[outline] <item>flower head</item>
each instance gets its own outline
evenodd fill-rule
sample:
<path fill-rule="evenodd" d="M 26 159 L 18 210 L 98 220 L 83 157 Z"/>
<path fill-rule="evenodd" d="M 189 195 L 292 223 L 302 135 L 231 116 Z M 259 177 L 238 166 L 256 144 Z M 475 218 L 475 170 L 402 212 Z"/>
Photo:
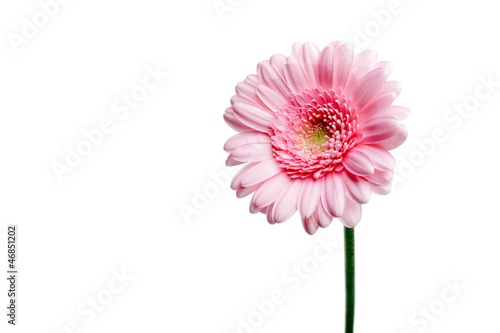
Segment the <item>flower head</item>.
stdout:
<path fill-rule="evenodd" d="M 265 213 L 271 224 L 287 221 L 298 209 L 305 229 L 311 235 L 320 227 L 327 227 L 336 216 L 345 226 L 353 228 L 361 220 L 361 205 L 368 202 L 372 193 L 385 194 L 390 192 L 395 160 L 388 151 L 397 147 L 407 139 L 407 129 L 399 122 L 410 114 L 407 108 L 391 105 L 401 91 L 399 83 L 386 80 L 393 68 L 390 62 L 376 62 L 376 51 L 367 50 L 355 55 L 351 45 L 335 41 L 321 51 L 312 43 L 294 44 L 291 56 L 275 55 L 257 65 L 257 75 L 250 75 L 236 86 L 236 95 L 231 98 L 232 106 L 226 110 L 224 118 L 228 125 L 239 132 L 227 141 L 223 149 L 230 153 L 226 163 L 231 166 L 247 163 L 234 178 L 231 185 L 240 198 L 253 193 L 249 211 Z"/>

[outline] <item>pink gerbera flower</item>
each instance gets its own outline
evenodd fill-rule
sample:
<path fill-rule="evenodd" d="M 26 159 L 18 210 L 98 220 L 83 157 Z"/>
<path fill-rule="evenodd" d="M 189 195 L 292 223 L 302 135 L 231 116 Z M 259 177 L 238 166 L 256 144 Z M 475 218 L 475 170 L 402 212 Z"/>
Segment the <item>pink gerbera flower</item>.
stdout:
<path fill-rule="evenodd" d="M 401 91 L 400 83 L 386 80 L 393 68 L 390 62 L 376 62 L 377 54 L 372 50 L 366 50 L 354 56 L 353 47 L 347 43 L 333 42 L 321 51 L 311 43 L 295 43 L 290 56 L 275 55 L 257 65 L 257 75 L 250 75 L 236 86 L 236 95 L 231 98 L 232 106 L 226 110 L 224 118 L 228 125 L 239 132 L 227 141 L 223 149 L 230 153 L 226 163 L 231 166 L 247 163 L 234 178 L 231 185 L 239 198 L 253 193 L 249 211 L 265 213 L 270 224 L 285 222 L 298 210 L 302 218 L 304 228 L 311 235 L 320 227 L 327 227 L 335 216 L 347 227 L 352 228 L 359 223 L 361 216 L 361 205 L 368 202 L 372 193 L 385 194 L 390 192 L 395 160 L 388 151 L 397 147 L 407 139 L 407 129 L 399 122 L 409 114 L 408 108 L 391 105 Z"/>

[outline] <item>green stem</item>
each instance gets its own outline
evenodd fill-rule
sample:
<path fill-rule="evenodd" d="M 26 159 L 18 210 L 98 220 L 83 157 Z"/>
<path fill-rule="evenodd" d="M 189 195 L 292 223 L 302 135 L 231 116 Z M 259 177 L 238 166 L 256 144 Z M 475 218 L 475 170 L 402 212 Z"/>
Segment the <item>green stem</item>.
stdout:
<path fill-rule="evenodd" d="M 354 327 L 355 291 L 355 245 L 354 228 L 350 228 L 344 227 L 344 236 L 345 258 L 345 271 L 346 293 L 346 310 L 345 333 L 353 333 Z"/>

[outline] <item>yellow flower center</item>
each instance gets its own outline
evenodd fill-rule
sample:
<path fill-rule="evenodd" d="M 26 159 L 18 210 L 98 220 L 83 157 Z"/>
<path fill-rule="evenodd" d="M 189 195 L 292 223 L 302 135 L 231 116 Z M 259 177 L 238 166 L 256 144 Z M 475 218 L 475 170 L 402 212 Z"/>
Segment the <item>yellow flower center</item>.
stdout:
<path fill-rule="evenodd" d="M 330 133 L 323 127 L 319 127 L 314 130 L 313 131 L 310 138 L 311 143 L 318 147 L 323 147 L 321 146 L 329 140 L 328 134 Z"/>

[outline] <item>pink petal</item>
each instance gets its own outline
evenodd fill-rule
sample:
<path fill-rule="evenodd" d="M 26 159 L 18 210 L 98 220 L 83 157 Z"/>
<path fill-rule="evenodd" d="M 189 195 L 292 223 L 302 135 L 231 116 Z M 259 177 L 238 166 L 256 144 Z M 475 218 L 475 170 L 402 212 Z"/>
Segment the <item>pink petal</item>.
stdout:
<path fill-rule="evenodd" d="M 386 111 L 394 101 L 397 97 L 396 93 L 391 91 L 392 92 L 383 92 L 378 94 L 359 112 L 360 116 L 360 121 L 381 115 L 386 114 Z"/>
<path fill-rule="evenodd" d="M 374 68 L 377 55 L 377 51 L 369 49 L 361 52 L 355 56 L 351 68 L 351 72 L 347 81 L 345 89 L 346 94 L 350 94 L 352 90 L 363 76 Z"/>
<path fill-rule="evenodd" d="M 333 46 L 329 45 L 322 50 L 319 55 L 317 61 L 316 67 L 316 71 L 317 81 L 318 85 L 324 89 L 331 89 L 332 87 L 334 73 L 334 69 L 337 69 L 334 64 L 334 57 L 335 51 Z"/>
<path fill-rule="evenodd" d="M 233 107 L 236 118 L 244 124 L 256 130 L 264 133 L 269 131 L 270 127 L 270 123 L 274 120 L 275 116 L 272 112 L 257 105 L 253 104 L 240 103 L 236 103 Z"/>
<path fill-rule="evenodd" d="M 297 94 L 302 93 L 305 89 L 310 88 L 309 82 L 302 66 L 293 56 L 289 56 L 286 63 L 284 67 L 285 75 L 287 81 L 289 85 L 293 92 Z"/>
<path fill-rule="evenodd" d="M 237 198 L 241 198 L 245 197 L 249 195 L 261 187 L 262 183 L 260 183 L 250 187 L 242 188 L 236 191 L 236 194 Z"/>
<path fill-rule="evenodd" d="M 350 73 L 353 61 L 354 54 L 354 50 L 352 45 L 346 43 L 341 45 L 335 50 L 335 54 L 333 82 L 333 88 L 336 89 L 340 87 L 345 87 Z"/>
<path fill-rule="evenodd" d="M 401 124 L 400 124 L 392 134 L 390 137 L 384 140 L 377 143 L 377 144 L 383 148 L 390 150 L 394 149 L 398 147 L 403 143 L 405 142 L 408 136 L 408 132 L 405 126 Z"/>
<path fill-rule="evenodd" d="M 283 222 L 289 219 L 297 210 L 297 205 L 298 197 L 303 181 L 297 179 L 290 182 L 286 189 L 279 195 L 274 204 L 272 210 L 272 221 L 279 223 Z"/>
<path fill-rule="evenodd" d="M 291 92 L 290 88 L 275 68 L 268 63 L 263 63 L 259 69 L 259 76 L 264 84 L 265 84 L 270 88 L 274 90 L 278 93 L 281 94 L 284 99 L 288 100 L 292 92 Z"/>
<path fill-rule="evenodd" d="M 240 95 L 233 95 L 230 100 L 232 106 L 235 104 L 240 102 L 248 104 L 258 104 Z"/>
<path fill-rule="evenodd" d="M 325 209 L 327 213 L 333 216 L 338 217 L 342 216 L 345 206 L 345 186 L 342 177 L 339 173 L 335 172 L 331 172 L 325 176 L 325 184 L 322 197 L 322 202 Z"/>
<path fill-rule="evenodd" d="M 385 170 L 392 170 L 396 167 L 396 162 L 393 156 L 386 150 L 378 146 L 374 145 L 369 145 L 361 144 L 356 146 L 356 149 L 362 152 L 368 156 L 376 169 Z"/>
<path fill-rule="evenodd" d="M 280 108 L 284 106 L 287 102 L 287 101 L 281 94 L 277 93 L 273 90 L 264 85 L 259 85 L 257 88 L 257 95 L 268 108 L 275 112 L 278 112 Z"/>
<path fill-rule="evenodd" d="M 352 94 L 352 98 L 357 107 L 361 109 L 369 102 L 373 99 L 383 86 L 390 72 L 384 68 L 379 68 L 371 71 L 362 77 L 359 82 L 353 90 Z"/>
<path fill-rule="evenodd" d="M 383 186 L 389 184 L 393 179 L 394 175 L 393 171 L 388 171 L 376 170 L 375 173 L 365 178 L 366 179 L 370 182 L 377 185 L 381 185 Z"/>
<path fill-rule="evenodd" d="M 344 156 L 342 163 L 347 170 L 352 173 L 359 176 L 366 176 L 370 175 L 374 173 L 374 166 L 370 158 L 365 154 L 359 150 L 354 147 L 347 152 Z"/>
<path fill-rule="evenodd" d="M 388 61 L 381 61 L 376 63 L 374 68 L 384 68 L 388 70 L 390 74 L 393 70 L 394 66 L 392 62 Z"/>
<path fill-rule="evenodd" d="M 328 227 L 331 223 L 333 218 L 333 216 L 327 213 L 325 209 L 323 204 L 320 202 L 316 211 L 315 214 L 317 214 L 317 222 L 320 227 L 324 228 Z"/>
<path fill-rule="evenodd" d="M 247 75 L 243 82 L 253 85 L 255 88 L 259 83 L 260 85 L 260 80 L 258 76 L 255 74 L 249 74 L 251 75 Z"/>
<path fill-rule="evenodd" d="M 302 42 L 297 42 L 292 45 L 291 56 L 298 58 L 299 57 L 301 48 L 302 48 L 303 44 Z"/>
<path fill-rule="evenodd" d="M 246 82 L 242 82 L 238 83 L 235 89 L 236 93 L 240 97 L 245 99 L 247 103 L 249 102 L 257 104 L 263 106 L 261 101 L 258 97 L 256 91 L 256 86 L 248 83 Z"/>
<path fill-rule="evenodd" d="M 393 117 L 398 120 L 403 120 L 410 116 L 410 110 L 407 108 L 400 106 L 390 106 L 387 110 L 385 114 L 386 114 Z"/>
<path fill-rule="evenodd" d="M 230 156 L 234 159 L 238 161 L 245 162 L 254 162 L 267 160 L 273 158 L 272 147 L 270 143 L 255 143 L 241 146 L 236 149 L 232 152 Z"/>
<path fill-rule="evenodd" d="M 360 204 L 349 199 L 346 202 L 346 206 L 344 214 L 340 218 L 340 220 L 345 226 L 349 228 L 353 228 L 358 225 L 361 219 L 362 212 Z"/>
<path fill-rule="evenodd" d="M 258 76 L 254 74 L 250 74 L 245 78 L 244 82 L 251 84 L 254 86 L 258 86 L 256 85 L 260 84 L 260 81 Z"/>
<path fill-rule="evenodd" d="M 317 87 L 316 70 L 316 65 L 318 57 L 320 52 L 318 48 L 314 44 L 310 43 L 305 43 L 300 50 L 299 60 L 305 72 L 311 87 Z"/>
<path fill-rule="evenodd" d="M 239 133 L 229 138 L 224 145 L 224 150 L 229 153 L 240 146 L 255 143 L 270 143 L 271 139 L 268 135 L 260 132 L 252 131 L 246 131 L 248 132 Z"/>
<path fill-rule="evenodd" d="M 264 207 L 269 205 L 275 202 L 278 196 L 289 184 L 292 180 L 290 178 L 285 172 L 281 172 L 272 178 L 268 179 L 260 188 L 255 194 L 254 199 L 256 207 Z"/>
<path fill-rule="evenodd" d="M 264 181 L 268 179 L 281 172 L 282 172 L 282 168 L 275 159 L 270 159 L 265 161 L 259 162 L 251 169 L 251 172 L 246 172 L 244 176 L 242 177 L 241 182 L 241 187 L 248 187 Z"/>
<path fill-rule="evenodd" d="M 338 41 L 333 41 L 335 42 L 331 42 L 331 43 L 327 45 L 330 46 L 331 46 L 336 50 L 341 46 L 345 43 L 344 42 Z"/>
<path fill-rule="evenodd" d="M 223 116 L 226 123 L 233 129 L 239 132 L 250 131 L 252 130 L 252 128 L 244 124 L 236 118 L 233 108 L 232 107 L 227 109 L 226 110 L 224 116 Z"/>
<path fill-rule="evenodd" d="M 281 54 L 274 54 L 270 59 L 270 63 L 277 71 L 281 76 L 281 77 L 285 77 L 284 70 L 284 66 L 286 62 L 287 58 L 287 57 Z"/>
<path fill-rule="evenodd" d="M 399 82 L 393 81 L 387 81 L 384 85 L 382 89 L 381 88 L 381 93 L 384 92 L 392 92 L 396 94 L 396 98 L 397 97 L 400 95 L 402 88 L 401 84 Z"/>
<path fill-rule="evenodd" d="M 392 188 L 392 184 L 388 183 L 390 184 L 385 185 L 381 185 L 371 184 L 372 192 L 379 195 L 386 195 L 390 193 Z"/>
<path fill-rule="evenodd" d="M 317 214 L 315 213 L 314 215 L 306 218 L 307 217 L 302 217 L 302 224 L 306 232 L 310 235 L 312 235 L 318 230 L 319 226 L 318 222 L 317 221 Z"/>
<path fill-rule="evenodd" d="M 274 203 L 267 207 L 266 215 L 267 219 L 270 224 L 275 224 L 276 222 L 273 218 Z"/>
<path fill-rule="evenodd" d="M 359 203 L 364 204 L 368 202 L 370 198 L 371 194 L 371 188 L 369 182 L 362 178 L 345 171 L 342 171 L 343 178 L 345 186 L 346 187 L 348 196 L 352 199 Z"/>
<path fill-rule="evenodd" d="M 399 132 L 401 132 L 402 125 L 395 118 L 388 116 L 381 116 L 365 120 L 360 126 L 360 130 L 364 136 L 362 143 L 367 144 L 379 143 L 384 141 L 390 139 L 395 136 L 399 136 Z"/>
<path fill-rule="evenodd" d="M 252 171 L 258 163 L 250 163 L 246 165 L 240 170 L 238 172 L 234 177 L 230 185 L 231 189 L 236 190 L 238 190 L 242 188 L 241 183 L 242 179 L 249 173 L 250 173 L 254 172 Z"/>
<path fill-rule="evenodd" d="M 265 208 L 261 208 L 259 211 L 260 213 L 265 214 L 267 213 L 267 207 L 263 207 Z"/>
<path fill-rule="evenodd" d="M 353 63 L 352 72 L 359 77 L 361 77 L 370 71 L 375 67 L 375 62 L 377 58 L 377 52 L 372 49 L 367 49 L 362 51 L 354 57 Z"/>
<path fill-rule="evenodd" d="M 262 209 L 256 206 L 255 205 L 253 198 L 256 196 L 254 194 L 254 196 L 250 202 L 249 209 L 250 213 L 255 214 L 260 212 L 261 210 Z"/>
<path fill-rule="evenodd" d="M 316 209 L 320 200 L 324 182 L 322 178 L 315 180 L 313 178 L 309 178 L 305 180 L 299 195 L 299 199 L 298 203 L 301 216 L 306 218 L 312 215 Z"/>
<path fill-rule="evenodd" d="M 235 160 L 230 154 L 226 160 L 226 166 L 235 166 L 240 165 L 245 163 L 246 162 Z"/>

